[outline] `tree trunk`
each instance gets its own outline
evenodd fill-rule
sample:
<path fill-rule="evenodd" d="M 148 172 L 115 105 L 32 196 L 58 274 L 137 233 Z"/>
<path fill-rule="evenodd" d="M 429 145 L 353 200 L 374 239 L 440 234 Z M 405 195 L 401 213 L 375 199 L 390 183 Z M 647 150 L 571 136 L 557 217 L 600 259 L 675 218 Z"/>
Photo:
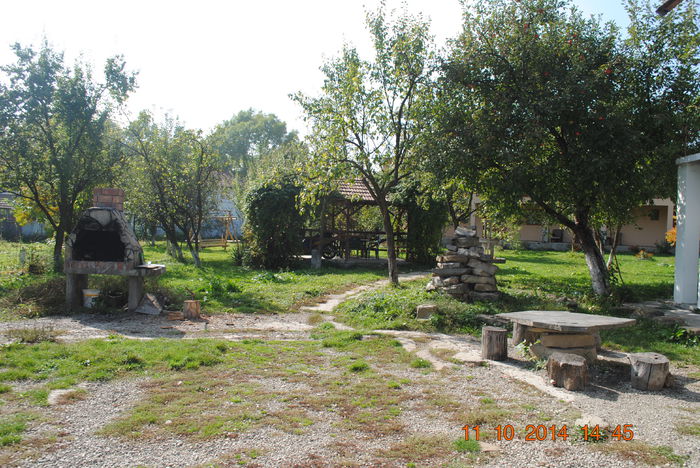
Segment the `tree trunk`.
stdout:
<path fill-rule="evenodd" d="M 53 254 L 54 272 L 59 273 L 63 271 L 63 260 L 62 256 L 65 233 L 63 228 L 60 224 L 55 233 L 55 242 Z"/>
<path fill-rule="evenodd" d="M 585 256 L 585 258 L 591 278 L 593 290 L 596 295 L 602 296 L 606 296 L 610 294 L 610 286 L 608 272 L 605 261 L 596 243 L 591 229 L 586 226 L 578 226 L 575 232 Z"/>
<path fill-rule="evenodd" d="M 154 223 L 149 226 L 150 236 L 150 246 L 155 248 L 156 242 L 157 225 Z"/>
<path fill-rule="evenodd" d="M 382 215 L 383 225 L 386 235 L 388 267 L 388 271 L 391 284 L 395 285 L 399 285 L 394 235 L 394 230 L 391 221 L 391 216 L 385 200 L 379 203 L 380 210 Z"/>
<path fill-rule="evenodd" d="M 177 237 L 175 233 L 169 229 L 165 229 L 166 238 L 169 244 L 169 249 L 168 254 L 172 256 L 177 260 L 180 261 L 184 260 L 183 256 L 182 251 L 177 240 Z"/>
<path fill-rule="evenodd" d="M 618 225 L 615 230 L 613 238 L 611 245 L 611 249 L 608 258 L 606 266 L 608 270 L 612 267 L 613 261 L 616 255 L 616 250 L 619 244 L 620 235 L 622 226 Z"/>
<path fill-rule="evenodd" d="M 193 243 L 188 241 L 187 243 L 195 265 L 198 268 L 202 267 L 201 266 L 201 261 L 199 255 L 198 247 L 197 243 Z"/>

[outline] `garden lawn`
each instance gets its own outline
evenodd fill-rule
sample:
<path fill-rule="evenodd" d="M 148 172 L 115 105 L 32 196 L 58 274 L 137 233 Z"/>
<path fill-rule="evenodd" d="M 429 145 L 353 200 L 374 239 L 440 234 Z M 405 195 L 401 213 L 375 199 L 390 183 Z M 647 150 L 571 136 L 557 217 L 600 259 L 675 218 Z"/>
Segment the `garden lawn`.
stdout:
<path fill-rule="evenodd" d="M 252 269 L 233 265 L 231 249 L 213 248 L 204 249 L 200 254 L 204 268 L 197 269 L 190 262 L 180 263 L 168 256 L 163 243 L 159 243 L 154 247 L 144 246 L 145 259 L 152 262 L 166 264 L 167 272 L 156 280 L 152 279 L 147 280 L 147 291 L 161 293 L 169 309 L 181 309 L 182 301 L 193 298 L 202 300 L 205 313 L 219 313 L 286 312 L 317 301 L 319 297 L 331 293 L 340 292 L 362 284 L 370 283 L 387 277 L 385 269 L 346 269 L 327 267 L 317 270 L 306 268 L 274 272 Z M 0 320 L 6 320 L 62 313 L 65 282 L 63 275 L 49 273 L 50 265 L 51 246 L 44 243 L 24 244 L 0 242 Z M 103 276 L 91 275 L 90 286 L 99 289 L 126 292 L 127 288 L 125 277 Z M 32 252 L 32 262 L 43 272 L 38 274 L 28 274 L 28 264 L 21 266 L 19 262 L 19 253 L 21 246 Z"/>
<path fill-rule="evenodd" d="M 336 310 L 337 319 L 359 329 L 402 329 L 479 335 L 483 321 L 477 316 L 524 310 L 571 310 L 576 312 L 624 316 L 629 315 L 629 309 L 619 307 L 619 300 L 670 299 L 673 286 L 673 256 L 655 256 L 650 259 L 641 260 L 631 255 L 620 255 L 619 262 L 624 284 L 617 288 L 615 298 L 602 300 L 593 296 L 583 254 L 575 252 L 521 251 L 500 251 L 496 254 L 507 259 L 507 263 L 499 265 L 497 279 L 502 296 L 499 301 L 467 304 L 453 299 L 444 294 L 425 292 L 426 280 L 405 282 L 399 288 L 387 287 L 357 296 L 342 304 Z M 635 326 L 601 332 L 605 347 L 630 352 L 652 351 L 661 353 L 678 362 L 685 362 L 700 366 L 700 340 L 687 334 L 676 326 L 663 326 L 648 320 L 639 320 Z M 415 320 L 416 305 L 431 303 L 438 305 L 438 312 L 428 321 Z"/>
<path fill-rule="evenodd" d="M 516 290 L 523 290 L 575 297 L 589 296 L 591 292 L 590 277 L 582 252 L 560 252 L 517 250 L 499 250 L 496 255 L 506 259 L 506 264 L 499 265 L 498 280 L 499 286 Z M 675 258 L 671 255 L 655 255 L 648 259 L 640 259 L 631 254 L 619 254 L 618 259 L 622 275 L 621 292 L 623 300 L 671 299 L 673 288 Z"/>

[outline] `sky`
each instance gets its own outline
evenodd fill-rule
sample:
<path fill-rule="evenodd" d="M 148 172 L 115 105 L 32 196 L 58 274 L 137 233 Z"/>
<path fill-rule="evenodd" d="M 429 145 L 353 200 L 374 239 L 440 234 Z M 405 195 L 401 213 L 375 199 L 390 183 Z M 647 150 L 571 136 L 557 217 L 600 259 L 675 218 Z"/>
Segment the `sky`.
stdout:
<path fill-rule="evenodd" d="M 353 44 L 365 58 L 371 53 L 371 46 L 364 22 L 365 10 L 375 11 L 381 0 L 262 0 L 252 1 L 230 0 L 128 0 L 112 1 L 88 0 L 24 0 L 4 2 L 0 19 L 0 64 L 12 63 L 15 57 L 9 46 L 16 43 L 38 47 L 45 37 L 54 49 L 64 51 L 68 64 L 80 57 L 101 74 L 106 58 L 119 54 L 124 56 L 128 69 L 138 72 L 138 88 L 128 100 L 127 111 L 134 114 L 145 108 L 159 115 L 166 113 L 177 116 L 189 127 L 208 130 L 243 109 L 251 108 L 276 115 L 302 134 L 307 133 L 301 110 L 289 97 L 290 93 L 302 92 L 309 95 L 317 95 L 323 82 L 323 76 L 319 69 L 325 60 L 337 55 L 344 43 Z M 409 12 L 422 14 L 430 19 L 432 31 L 438 45 L 459 33 L 461 26 L 461 7 L 458 0 L 386 0 L 387 9 L 398 8 L 405 3 Z M 628 22 L 621 0 L 573 0 L 585 15 L 595 14 L 624 26 Z"/>

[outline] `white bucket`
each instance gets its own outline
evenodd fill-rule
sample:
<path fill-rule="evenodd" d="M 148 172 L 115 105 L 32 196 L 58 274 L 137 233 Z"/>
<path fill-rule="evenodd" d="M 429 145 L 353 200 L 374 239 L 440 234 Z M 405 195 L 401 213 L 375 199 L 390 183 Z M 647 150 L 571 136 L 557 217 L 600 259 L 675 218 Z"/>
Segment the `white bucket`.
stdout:
<path fill-rule="evenodd" d="M 87 308 L 92 308 L 94 304 L 95 300 L 100 294 L 100 290 L 94 289 L 83 289 L 83 306 Z"/>

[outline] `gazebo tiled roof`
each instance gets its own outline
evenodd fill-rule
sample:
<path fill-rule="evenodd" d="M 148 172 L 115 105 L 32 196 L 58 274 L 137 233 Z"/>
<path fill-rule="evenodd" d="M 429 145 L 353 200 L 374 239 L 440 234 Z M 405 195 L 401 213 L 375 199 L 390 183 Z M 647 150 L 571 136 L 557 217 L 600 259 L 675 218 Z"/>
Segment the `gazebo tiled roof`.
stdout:
<path fill-rule="evenodd" d="M 374 202 L 375 201 L 369 190 L 362 181 L 358 179 L 351 183 L 342 183 L 338 188 L 338 192 L 342 197 L 352 201 Z"/>

